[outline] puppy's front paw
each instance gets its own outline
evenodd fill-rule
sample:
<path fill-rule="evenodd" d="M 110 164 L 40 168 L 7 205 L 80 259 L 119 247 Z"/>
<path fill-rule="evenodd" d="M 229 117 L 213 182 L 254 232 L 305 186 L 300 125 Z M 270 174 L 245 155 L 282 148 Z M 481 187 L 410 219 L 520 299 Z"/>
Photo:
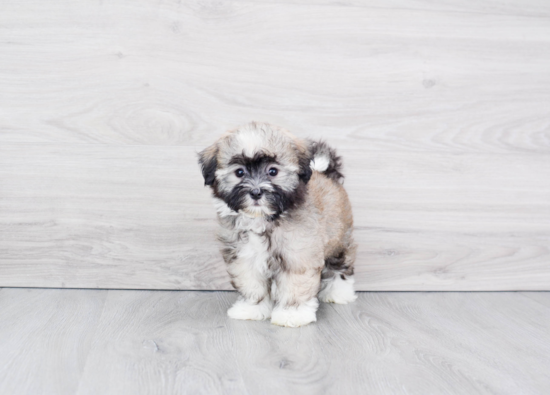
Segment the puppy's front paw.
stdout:
<path fill-rule="evenodd" d="M 270 318 L 271 314 L 272 306 L 271 302 L 269 298 L 265 298 L 259 303 L 252 302 L 239 298 L 234 304 L 227 312 L 228 316 L 233 319 L 248 320 L 264 320 Z"/>
<path fill-rule="evenodd" d="M 318 300 L 314 298 L 296 307 L 287 307 L 289 308 L 276 307 L 272 313 L 271 323 L 276 325 L 288 327 L 300 327 L 316 321 L 316 311 L 318 307 Z"/>

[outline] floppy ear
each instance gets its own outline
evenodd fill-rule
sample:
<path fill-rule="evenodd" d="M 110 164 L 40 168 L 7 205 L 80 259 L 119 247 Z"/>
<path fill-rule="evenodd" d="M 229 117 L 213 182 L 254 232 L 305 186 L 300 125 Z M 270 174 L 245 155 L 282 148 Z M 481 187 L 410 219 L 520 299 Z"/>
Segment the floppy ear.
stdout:
<path fill-rule="evenodd" d="M 310 179 L 312 174 L 312 170 L 310 166 L 311 159 L 309 152 L 305 143 L 300 141 L 296 142 L 298 154 L 298 163 L 299 169 L 298 176 L 302 180 L 306 185 Z"/>
<path fill-rule="evenodd" d="M 217 169 L 217 157 L 218 149 L 215 144 L 199 152 L 199 163 L 201 166 L 202 173 L 205 181 L 205 185 L 211 186 L 215 180 L 215 173 Z"/>

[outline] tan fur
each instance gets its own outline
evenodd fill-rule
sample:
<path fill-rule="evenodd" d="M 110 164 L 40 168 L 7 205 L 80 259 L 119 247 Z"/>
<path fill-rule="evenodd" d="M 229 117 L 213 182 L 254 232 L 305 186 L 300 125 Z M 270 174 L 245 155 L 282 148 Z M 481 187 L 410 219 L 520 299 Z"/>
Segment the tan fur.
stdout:
<path fill-rule="evenodd" d="M 324 248 L 325 256 L 330 256 L 342 245 L 350 242 L 352 240 L 347 240 L 346 232 L 353 227 L 353 219 L 351 207 L 346 191 L 341 184 L 333 182 L 329 179 L 318 172 L 314 172 L 308 184 L 308 197 L 319 212 L 320 227 L 324 230 Z"/>

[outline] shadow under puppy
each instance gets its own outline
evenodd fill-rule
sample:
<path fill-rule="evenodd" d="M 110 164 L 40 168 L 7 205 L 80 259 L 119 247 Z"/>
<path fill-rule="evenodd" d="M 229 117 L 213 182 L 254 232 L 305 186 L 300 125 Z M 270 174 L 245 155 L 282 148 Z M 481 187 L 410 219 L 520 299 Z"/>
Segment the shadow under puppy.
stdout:
<path fill-rule="evenodd" d="M 212 188 L 219 224 L 218 238 L 223 245 L 221 251 L 234 287 L 241 295 L 228 312 L 229 317 L 236 319 L 263 320 L 269 318 L 274 325 L 297 327 L 316 321 L 318 301 L 346 304 L 355 300 L 353 269 L 356 248 L 352 236 L 353 221 L 351 207 L 346 193 L 341 183 L 341 160 L 326 143 L 298 139 L 285 130 L 268 124 L 251 123 L 226 133 L 198 155 L 206 185 Z"/>

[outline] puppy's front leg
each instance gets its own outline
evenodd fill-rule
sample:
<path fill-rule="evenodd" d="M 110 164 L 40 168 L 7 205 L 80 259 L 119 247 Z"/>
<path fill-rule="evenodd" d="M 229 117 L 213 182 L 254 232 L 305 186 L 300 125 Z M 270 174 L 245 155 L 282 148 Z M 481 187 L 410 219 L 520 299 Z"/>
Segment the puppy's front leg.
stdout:
<path fill-rule="evenodd" d="M 271 283 L 267 269 L 266 257 L 262 254 L 256 254 L 244 253 L 232 262 L 228 264 L 228 271 L 232 279 L 232 284 L 236 288 L 240 295 L 234 304 L 228 311 L 228 316 L 233 319 L 250 320 L 263 320 L 271 317 L 272 303 L 269 290 Z"/>
<path fill-rule="evenodd" d="M 316 321 L 316 312 L 319 304 L 316 296 L 320 287 L 320 267 L 311 267 L 309 268 L 301 268 L 282 270 L 277 274 L 272 292 L 276 305 L 272 312 L 272 324 L 289 327 L 299 327 L 310 323 Z"/>

